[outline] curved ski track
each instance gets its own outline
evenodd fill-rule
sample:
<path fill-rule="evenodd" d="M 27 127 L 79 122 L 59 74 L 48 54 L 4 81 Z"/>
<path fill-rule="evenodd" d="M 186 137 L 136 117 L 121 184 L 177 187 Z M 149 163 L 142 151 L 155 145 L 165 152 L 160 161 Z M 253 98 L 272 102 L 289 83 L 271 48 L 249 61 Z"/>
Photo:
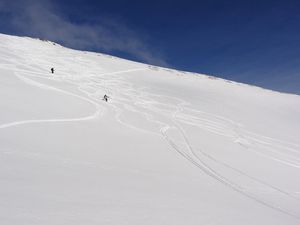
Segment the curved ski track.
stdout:
<path fill-rule="evenodd" d="M 273 148 L 266 148 L 264 153 L 255 151 L 255 149 L 246 146 L 245 149 L 252 152 L 292 167 L 300 168 L 300 158 L 294 156 L 300 153 L 296 148 L 300 147 L 298 144 L 279 141 L 273 138 L 259 135 L 246 130 L 232 120 L 216 115 L 209 114 L 205 112 L 186 107 L 189 103 L 177 98 L 157 95 L 158 98 L 153 98 L 153 94 L 147 93 L 147 88 L 142 87 L 138 89 L 128 82 L 116 75 L 121 74 L 146 70 L 148 68 L 136 68 L 119 71 L 95 74 L 93 71 L 89 71 L 82 76 L 73 76 L 67 73 L 62 73 L 60 77 L 54 76 L 45 76 L 43 71 L 35 71 L 34 67 L 23 64 L 10 67 L 8 62 L 0 66 L 4 68 L 12 69 L 18 78 L 27 84 L 57 92 L 80 99 L 94 105 L 96 111 L 93 114 L 81 117 L 73 118 L 29 120 L 17 121 L 0 125 L 1 129 L 28 124 L 41 123 L 66 122 L 77 122 L 95 119 L 104 113 L 105 107 L 100 102 L 104 92 L 112 93 L 118 97 L 112 101 L 110 105 L 116 112 L 115 117 L 117 121 L 124 125 L 134 129 L 162 136 L 175 151 L 206 174 L 231 189 L 265 206 L 298 219 L 300 218 L 296 213 L 281 207 L 278 205 L 260 198 L 247 190 L 240 185 L 222 175 L 209 165 L 205 160 L 209 159 L 247 178 L 267 187 L 296 201 L 300 200 L 290 193 L 252 176 L 217 159 L 207 153 L 198 147 L 196 152 L 189 142 L 188 137 L 184 129 L 180 126 L 179 122 L 188 124 L 224 137 L 235 140 L 239 138 L 265 146 Z M 140 128 L 121 119 L 122 109 L 126 109 L 140 114 L 148 121 L 156 124 L 160 129 L 155 132 Z M 84 96 L 75 94 L 65 90 L 38 82 L 28 77 L 35 77 L 63 82 L 75 85 Z M 175 129 L 181 136 L 184 141 L 186 148 L 184 149 L 180 148 L 168 133 L 169 129 Z M 167 104 L 157 101 L 160 97 L 171 98 L 177 102 L 177 105 Z M 172 112 L 170 117 L 170 112 L 159 109 L 154 105 L 162 104 L 167 107 L 176 109 Z M 169 117 L 167 121 L 155 117 L 151 112 L 157 113 L 163 117 Z M 192 116 L 183 112 L 190 110 L 199 114 L 196 116 Z M 280 151 L 282 148 L 294 154 L 293 155 Z M 270 151 L 278 155 L 275 157 L 268 154 Z M 21 69 L 16 67 L 21 66 L 28 69 Z M 201 153 L 199 157 L 197 151 Z"/>

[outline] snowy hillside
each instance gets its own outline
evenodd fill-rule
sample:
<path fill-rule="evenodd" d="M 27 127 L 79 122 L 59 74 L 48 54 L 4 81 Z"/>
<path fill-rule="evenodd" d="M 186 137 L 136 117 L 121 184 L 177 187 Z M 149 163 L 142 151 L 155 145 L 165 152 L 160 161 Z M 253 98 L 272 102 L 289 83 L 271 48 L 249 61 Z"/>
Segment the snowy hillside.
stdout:
<path fill-rule="evenodd" d="M 280 93 L 211 77 L 150 66 L 101 54 L 71 50 L 53 43 L 34 39 L 0 35 L 0 225 L 100 225 L 242 225 L 246 224 L 300 225 L 300 96 Z M 106 93 L 110 97 L 107 102 L 101 100 Z M 50 67 L 55 68 L 55 73 L 51 74 Z"/>

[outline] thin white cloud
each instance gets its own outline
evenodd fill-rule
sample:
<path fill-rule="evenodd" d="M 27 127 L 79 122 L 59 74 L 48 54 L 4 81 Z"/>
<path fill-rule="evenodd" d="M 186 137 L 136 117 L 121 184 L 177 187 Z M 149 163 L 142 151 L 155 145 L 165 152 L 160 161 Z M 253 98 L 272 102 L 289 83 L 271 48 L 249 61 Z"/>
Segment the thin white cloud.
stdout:
<path fill-rule="evenodd" d="M 105 18 L 100 22 L 94 25 L 86 23 L 73 23 L 59 10 L 58 6 L 47 0 L 45 1 L 26 0 L 20 1 L 0 1 L 0 12 L 9 12 L 12 16 L 10 21 L 9 21 L 15 30 L 26 35 L 52 40 L 77 49 L 98 49 L 112 52 L 117 51 L 124 52 L 132 55 L 139 59 L 148 63 L 163 66 L 167 66 L 167 64 L 160 52 L 155 51 L 145 42 L 141 36 L 135 32 L 122 22 L 111 18 Z"/>

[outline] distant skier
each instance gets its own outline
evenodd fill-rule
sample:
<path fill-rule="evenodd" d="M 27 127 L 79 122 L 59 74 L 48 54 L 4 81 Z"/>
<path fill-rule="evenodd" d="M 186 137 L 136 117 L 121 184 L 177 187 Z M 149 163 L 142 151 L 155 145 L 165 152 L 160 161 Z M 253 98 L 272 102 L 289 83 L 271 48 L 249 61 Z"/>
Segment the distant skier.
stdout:
<path fill-rule="evenodd" d="M 51 73 L 54 74 L 54 68 L 51 68 Z"/>
<path fill-rule="evenodd" d="M 107 102 L 109 97 L 105 94 L 103 97 L 103 100 Z"/>

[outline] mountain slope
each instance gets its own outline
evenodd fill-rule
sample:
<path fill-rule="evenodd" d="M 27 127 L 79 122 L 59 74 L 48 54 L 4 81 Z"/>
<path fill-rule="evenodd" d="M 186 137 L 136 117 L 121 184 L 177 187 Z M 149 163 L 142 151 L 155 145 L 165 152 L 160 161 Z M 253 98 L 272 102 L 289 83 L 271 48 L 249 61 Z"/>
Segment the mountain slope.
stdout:
<path fill-rule="evenodd" d="M 300 96 L 285 94 L 202 75 L 166 69 L 129 61 L 106 55 L 68 49 L 54 43 L 27 38 L 0 35 L 0 200 L 0 224 L 173 224 L 300 224 Z M 107 103 L 102 100 L 105 93 L 110 97 Z M 50 73 L 50 67 L 55 67 L 55 74 Z"/>

